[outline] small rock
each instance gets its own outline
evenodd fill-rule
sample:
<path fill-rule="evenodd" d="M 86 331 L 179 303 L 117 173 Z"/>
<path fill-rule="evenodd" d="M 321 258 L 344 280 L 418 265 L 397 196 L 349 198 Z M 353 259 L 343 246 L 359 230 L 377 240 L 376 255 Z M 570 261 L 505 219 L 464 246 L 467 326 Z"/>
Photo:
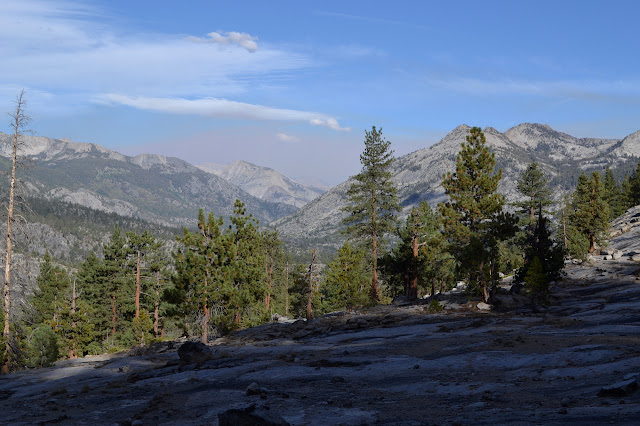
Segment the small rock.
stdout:
<path fill-rule="evenodd" d="M 481 302 L 477 304 L 477 308 L 480 310 L 485 311 L 490 311 L 492 306 L 484 302 Z"/>
<path fill-rule="evenodd" d="M 613 256 L 611 255 L 605 255 L 603 258 L 603 260 L 612 260 L 613 258 Z"/>
<path fill-rule="evenodd" d="M 143 422 L 139 419 L 135 420 L 130 424 L 133 426 L 142 426 L 143 424 Z"/>
<path fill-rule="evenodd" d="M 510 292 L 512 294 L 520 294 L 523 288 L 523 284 L 519 283 L 518 283 L 511 285 Z"/>
<path fill-rule="evenodd" d="M 563 414 L 563 415 L 568 413 L 568 410 L 565 408 L 563 408 L 559 410 L 558 413 L 559 414 Z"/>
<path fill-rule="evenodd" d="M 417 364 L 413 366 L 414 371 L 415 370 L 420 369 L 420 365 Z"/>
<path fill-rule="evenodd" d="M 640 262 L 640 254 L 636 254 L 631 257 L 632 262 L 633 261 Z"/>
<path fill-rule="evenodd" d="M 598 394 L 599 397 L 620 397 L 629 395 L 638 389 L 638 384 L 635 378 L 620 382 L 619 382 L 609 386 L 602 387 Z"/>
<path fill-rule="evenodd" d="M 612 255 L 613 260 L 617 260 L 623 257 L 623 252 L 619 250 L 615 250 Z"/>
<path fill-rule="evenodd" d="M 256 382 L 252 382 L 247 388 L 246 390 L 246 394 L 247 396 L 258 395 L 261 393 L 261 390 L 259 386 Z"/>

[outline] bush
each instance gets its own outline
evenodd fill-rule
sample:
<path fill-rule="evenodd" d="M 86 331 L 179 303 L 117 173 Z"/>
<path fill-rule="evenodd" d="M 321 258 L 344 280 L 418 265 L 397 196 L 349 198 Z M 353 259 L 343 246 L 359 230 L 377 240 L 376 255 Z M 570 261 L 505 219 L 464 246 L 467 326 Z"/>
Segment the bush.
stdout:
<path fill-rule="evenodd" d="M 32 368 L 39 368 L 51 366 L 58 359 L 59 353 L 59 349 L 56 334 L 50 326 L 46 325 L 41 325 L 32 332 L 27 341 L 26 347 L 25 362 L 26 366 Z"/>
<path fill-rule="evenodd" d="M 429 312 L 432 313 L 438 313 L 442 311 L 443 309 L 442 305 L 440 304 L 438 300 L 434 299 L 432 299 L 429 305 Z"/>

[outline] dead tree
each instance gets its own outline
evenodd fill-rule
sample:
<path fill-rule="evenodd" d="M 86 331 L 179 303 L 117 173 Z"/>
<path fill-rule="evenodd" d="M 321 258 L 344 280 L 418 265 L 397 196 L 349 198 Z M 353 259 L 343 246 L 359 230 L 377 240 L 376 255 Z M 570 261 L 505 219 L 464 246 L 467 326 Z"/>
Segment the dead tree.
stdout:
<path fill-rule="evenodd" d="M 2 368 L 2 373 L 9 373 L 12 362 L 13 362 L 14 352 L 12 348 L 11 329 L 11 281 L 13 237 L 13 226 L 15 219 L 15 206 L 16 172 L 18 160 L 18 152 L 23 143 L 21 137 L 25 127 L 30 120 L 24 111 L 25 102 L 24 97 L 24 90 L 22 90 L 16 99 L 16 108 L 14 112 L 9 114 L 12 120 L 10 126 L 13 130 L 13 136 L 11 144 L 12 154 L 12 164 L 8 205 L 6 243 L 5 268 L 3 292 L 4 308 L 4 323 L 3 336 L 5 340 L 6 361 Z"/>

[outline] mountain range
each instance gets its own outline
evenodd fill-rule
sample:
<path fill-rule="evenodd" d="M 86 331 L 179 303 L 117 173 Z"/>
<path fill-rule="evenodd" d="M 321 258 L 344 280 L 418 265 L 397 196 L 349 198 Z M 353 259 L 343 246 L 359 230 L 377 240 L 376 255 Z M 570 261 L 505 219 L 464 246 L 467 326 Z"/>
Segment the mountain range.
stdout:
<path fill-rule="evenodd" d="M 497 164 L 496 169 L 502 169 L 503 176 L 498 190 L 505 195 L 508 202 L 517 201 L 520 197 L 516 188 L 517 180 L 530 162 L 537 161 L 549 179 L 550 188 L 557 201 L 567 192 L 573 190 L 580 174 L 589 171 L 603 171 L 607 165 L 621 173 L 634 170 L 640 156 L 640 130 L 622 139 L 578 138 L 555 130 L 547 125 L 523 123 L 502 133 L 490 126 L 484 129 L 488 147 L 495 153 Z M 422 200 L 426 200 L 433 206 L 446 198 L 441 184 L 444 173 L 454 171 L 456 157 L 471 127 L 461 124 L 434 145 L 397 158 L 391 167 L 392 178 L 399 190 L 399 198 L 405 215 Z M 273 222 L 285 240 L 298 247 L 335 247 L 342 239 L 339 233 L 341 220 L 346 214 L 340 209 L 347 204 L 346 190 L 353 183 L 351 179 L 328 191 L 296 212 Z"/>
<path fill-rule="evenodd" d="M 172 228 L 194 225 L 199 207 L 223 216 L 231 214 L 235 198 L 245 201 L 248 210 L 263 223 L 277 227 L 282 238 L 293 246 L 305 250 L 310 247 L 332 249 L 341 243 L 342 237 L 339 232 L 344 214 L 341 209 L 347 204 L 346 191 L 350 184 L 349 180 L 323 193 L 322 189 L 303 185 L 271 169 L 240 161 L 227 166 L 202 165 L 197 167 L 177 158 L 146 154 L 130 157 L 91 143 L 79 143 L 43 137 L 25 136 L 25 155 L 31 164 L 26 172 L 21 171 L 25 196 L 49 202 L 60 202 Z M 499 188 L 509 201 L 517 201 L 516 181 L 532 160 L 538 162 L 548 177 L 555 199 L 574 188 L 580 173 L 594 170 L 601 171 L 609 165 L 620 174 L 634 170 L 640 156 L 640 131 L 621 139 L 578 138 L 555 130 L 546 125 L 523 123 L 502 133 L 491 127 L 484 128 L 488 146 L 496 154 L 497 168 L 502 169 L 503 176 Z M 441 183 L 443 174 L 454 169 L 456 156 L 470 129 L 468 125 L 460 125 L 434 145 L 397 158 L 392 167 L 392 178 L 399 189 L 399 197 L 405 214 L 422 200 L 428 201 L 432 206 L 446 198 Z M 10 135 L 0 133 L 0 172 L 9 170 Z M 69 211 L 69 207 L 57 207 L 59 211 Z"/>
<path fill-rule="evenodd" d="M 237 186 L 253 196 L 265 201 L 273 203 L 281 203 L 300 208 L 326 191 L 325 189 L 299 183 L 271 168 L 263 167 L 241 160 L 237 160 L 227 166 L 213 163 L 207 163 L 197 166 L 200 169 L 214 174 Z"/>
<path fill-rule="evenodd" d="M 23 136 L 24 148 L 22 153 L 30 164 L 26 169 L 18 170 L 24 181 L 27 196 L 71 203 L 126 217 L 132 217 L 167 226 L 193 226 L 199 208 L 225 216 L 232 213 L 234 200 L 240 199 L 246 204 L 247 210 L 265 224 L 298 210 L 294 206 L 279 202 L 263 201 L 214 174 L 206 172 L 180 159 L 152 154 L 145 154 L 129 157 L 92 143 L 79 143 L 43 137 Z M 11 153 L 10 135 L 0 133 L 0 171 L 7 171 L 10 166 L 9 158 Z"/>

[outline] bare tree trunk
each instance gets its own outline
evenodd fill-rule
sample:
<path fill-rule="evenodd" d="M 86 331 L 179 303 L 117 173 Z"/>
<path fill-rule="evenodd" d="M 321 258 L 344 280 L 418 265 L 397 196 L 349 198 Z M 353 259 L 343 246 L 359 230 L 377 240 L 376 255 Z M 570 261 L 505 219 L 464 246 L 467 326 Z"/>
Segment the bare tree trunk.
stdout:
<path fill-rule="evenodd" d="M 135 301 L 135 314 L 134 318 L 138 320 L 140 313 L 140 296 L 141 292 L 140 283 L 140 265 L 141 257 L 140 250 L 137 251 L 136 272 L 136 278 Z"/>
<path fill-rule="evenodd" d="M 112 316 L 111 320 L 112 326 L 112 336 L 115 335 L 116 331 L 116 291 L 115 288 L 112 292 Z"/>
<path fill-rule="evenodd" d="M 210 317 L 210 311 L 207 305 L 207 301 L 205 301 L 203 308 L 203 312 L 204 316 L 202 322 L 202 335 L 201 342 L 207 345 L 208 341 L 208 333 Z"/>
<path fill-rule="evenodd" d="M 72 297 L 70 314 L 73 316 L 76 312 L 76 283 L 75 278 L 73 282 L 72 293 Z M 69 352 L 69 358 L 74 359 L 78 357 L 77 352 L 77 342 L 75 338 L 71 345 Z M 71 325 L 72 329 L 76 329 L 76 322 L 72 321 Z"/>
<path fill-rule="evenodd" d="M 156 293 L 154 315 L 154 334 L 155 338 L 158 338 L 159 312 L 159 301 L 160 303 L 159 292 L 160 273 L 161 272 L 157 271 L 156 278 Z"/>
<path fill-rule="evenodd" d="M 285 291 L 286 289 L 285 296 L 285 316 L 288 317 L 289 315 L 289 289 L 288 278 L 289 268 L 288 261 L 285 267 Z"/>
<path fill-rule="evenodd" d="M 312 306 L 313 288 L 313 283 L 314 279 L 313 275 L 316 255 L 316 251 L 314 249 L 312 252 L 312 261 L 309 267 L 309 281 L 308 296 L 306 313 L 306 317 L 308 320 L 313 318 Z"/>
<path fill-rule="evenodd" d="M 265 270 L 267 282 L 267 292 L 265 296 L 265 300 L 264 301 L 267 312 L 269 312 L 270 306 L 272 286 L 273 266 L 273 262 L 269 265 L 268 259 L 265 262 Z"/>
<path fill-rule="evenodd" d="M 25 91 L 21 91 L 16 100 L 16 108 L 15 112 L 12 116 L 13 120 L 12 125 L 14 132 L 12 143 L 12 167 L 10 185 L 7 221 L 5 269 L 3 292 L 4 321 L 3 336 L 5 340 L 6 362 L 2 367 L 1 372 L 5 374 L 9 373 L 14 354 L 11 345 L 11 336 L 10 331 L 11 317 L 11 277 L 13 236 L 12 225 L 14 221 L 14 207 L 16 180 L 17 156 L 20 132 L 21 128 L 30 120 L 23 112 L 24 103 L 23 96 Z"/>
<path fill-rule="evenodd" d="M 371 291 L 371 295 L 374 300 L 378 301 L 380 300 L 379 293 L 378 279 L 377 260 L 378 253 L 377 240 L 377 235 L 374 230 L 373 237 L 373 248 L 372 252 L 373 270 Z"/>
<path fill-rule="evenodd" d="M 412 247 L 413 263 L 411 266 L 411 275 L 410 286 L 408 290 L 406 295 L 408 300 L 417 300 L 418 280 L 418 275 L 417 264 L 419 251 L 418 250 L 418 235 L 414 234 L 412 238 Z"/>
<path fill-rule="evenodd" d="M 489 301 L 490 296 L 487 288 L 486 281 L 486 280 L 484 276 L 484 260 L 480 262 L 480 268 L 479 266 L 480 274 L 480 279 L 482 288 L 482 292 L 483 302 L 488 303 Z"/>

